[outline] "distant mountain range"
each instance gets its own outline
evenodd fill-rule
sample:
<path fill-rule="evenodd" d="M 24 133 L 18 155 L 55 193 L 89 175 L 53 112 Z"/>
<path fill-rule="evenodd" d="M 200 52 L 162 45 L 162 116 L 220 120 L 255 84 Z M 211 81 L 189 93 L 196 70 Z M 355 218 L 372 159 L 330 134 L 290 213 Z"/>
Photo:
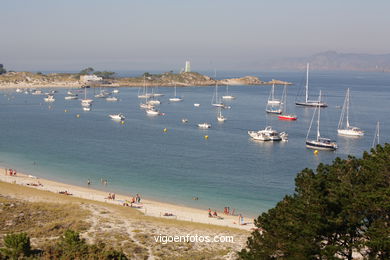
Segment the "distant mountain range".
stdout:
<path fill-rule="evenodd" d="M 262 67 L 264 66 L 269 69 L 282 70 L 304 70 L 308 61 L 310 64 L 310 68 L 314 70 L 329 70 L 336 71 L 340 70 L 357 71 L 367 71 L 390 72 L 390 54 L 381 54 L 377 55 L 371 54 L 339 53 L 333 51 L 329 51 L 320 53 L 308 57 L 292 58 L 282 59 L 269 61 L 259 65 Z"/>

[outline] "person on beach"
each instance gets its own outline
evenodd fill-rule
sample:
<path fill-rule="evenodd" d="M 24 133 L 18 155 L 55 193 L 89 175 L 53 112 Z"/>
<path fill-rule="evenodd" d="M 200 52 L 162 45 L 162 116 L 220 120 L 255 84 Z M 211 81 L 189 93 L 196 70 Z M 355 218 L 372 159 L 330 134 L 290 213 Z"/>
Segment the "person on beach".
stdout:
<path fill-rule="evenodd" d="M 90 179 L 88 179 L 87 184 L 89 187 L 91 183 Z"/>
<path fill-rule="evenodd" d="M 113 201 L 114 199 L 115 201 L 115 193 L 113 193 L 111 197 Z"/>
<path fill-rule="evenodd" d="M 136 202 L 139 203 L 140 203 L 141 199 L 141 196 L 138 194 L 136 194 Z"/>
<path fill-rule="evenodd" d="M 209 207 L 208 212 L 208 216 L 211 217 L 212 217 L 211 209 Z"/>
<path fill-rule="evenodd" d="M 214 209 L 213 217 L 218 217 L 217 213 Z"/>

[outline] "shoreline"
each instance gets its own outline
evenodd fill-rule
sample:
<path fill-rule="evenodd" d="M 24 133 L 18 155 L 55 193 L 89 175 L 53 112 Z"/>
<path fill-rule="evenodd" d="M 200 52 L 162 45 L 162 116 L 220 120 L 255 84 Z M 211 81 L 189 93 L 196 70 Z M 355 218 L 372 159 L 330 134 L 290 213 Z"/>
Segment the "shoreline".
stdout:
<path fill-rule="evenodd" d="M 221 226 L 236 228 L 249 231 L 254 228 L 253 219 L 244 216 L 244 221 L 245 225 L 239 225 L 239 216 L 226 215 L 221 212 L 218 212 L 218 216 L 222 217 L 222 219 L 208 217 L 207 209 L 202 210 L 185 206 L 178 205 L 146 199 L 141 199 L 141 203 L 137 205 L 140 208 L 132 207 L 145 215 L 165 219 L 172 219 Z M 6 175 L 6 168 L 1 167 L 0 170 L 0 181 L 24 186 L 52 192 L 57 194 L 60 192 L 66 191 L 72 194 L 71 196 L 86 199 L 118 205 L 123 205 L 123 203 L 130 200 L 130 197 L 125 195 L 116 193 L 115 200 L 107 199 L 108 193 L 100 190 L 74 185 L 64 183 L 34 176 L 24 173 L 19 173 L 15 176 Z M 164 216 L 165 213 L 173 215 L 171 216 Z"/>

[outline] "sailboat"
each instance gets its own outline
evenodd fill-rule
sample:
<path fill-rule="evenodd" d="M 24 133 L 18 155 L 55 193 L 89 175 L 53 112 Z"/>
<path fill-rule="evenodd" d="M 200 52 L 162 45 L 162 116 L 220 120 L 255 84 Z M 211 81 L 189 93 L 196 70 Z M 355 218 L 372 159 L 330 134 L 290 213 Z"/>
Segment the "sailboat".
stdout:
<path fill-rule="evenodd" d="M 217 109 L 217 121 L 220 122 L 224 122 L 227 118 L 222 115 L 222 109 L 223 108 L 219 107 Z"/>
<path fill-rule="evenodd" d="M 379 137 L 380 133 L 380 123 L 378 120 L 376 127 L 375 133 L 372 145 L 372 148 L 376 148 L 374 147 L 380 143 Z"/>
<path fill-rule="evenodd" d="M 182 98 L 177 96 L 176 89 L 176 85 L 175 83 L 174 90 L 174 97 L 170 98 L 169 99 L 170 102 L 180 102 L 184 100 Z"/>
<path fill-rule="evenodd" d="M 306 138 L 306 147 L 312 149 L 331 150 L 335 150 L 338 148 L 336 142 L 333 141 L 327 138 L 325 138 L 321 137 L 320 132 L 320 114 L 321 108 L 320 104 L 318 104 L 313 114 L 309 129 L 308 130 Z M 317 109 L 318 111 L 317 126 L 317 130 L 316 139 L 308 139 L 312 125 Z M 320 90 L 319 99 L 320 101 L 321 99 L 321 92 Z"/>
<path fill-rule="evenodd" d="M 282 113 L 281 105 L 282 103 L 280 100 L 276 99 L 275 100 L 274 93 L 275 86 L 273 83 L 269 97 L 267 101 L 266 109 L 265 110 L 267 113 L 280 114 Z"/>
<path fill-rule="evenodd" d="M 283 101 L 282 106 L 283 110 L 281 115 L 278 116 L 278 119 L 283 120 L 297 120 L 297 116 L 294 114 L 288 114 L 287 111 L 287 87 L 285 84 L 284 87 L 282 98 Z"/>
<path fill-rule="evenodd" d="M 227 83 L 226 88 L 226 93 L 223 97 L 222 95 L 222 99 L 229 100 L 235 99 L 237 97 L 230 95 L 229 96 L 228 85 Z"/>
<path fill-rule="evenodd" d="M 144 75 L 143 87 L 143 91 L 144 92 L 140 93 L 140 88 L 138 91 L 138 98 L 148 98 L 152 96 L 152 95 L 147 93 L 146 81 L 146 77 Z"/>
<path fill-rule="evenodd" d="M 225 107 L 225 106 L 222 102 L 218 97 L 218 84 L 216 79 L 215 92 L 212 99 L 212 106 L 219 107 Z"/>
<path fill-rule="evenodd" d="M 91 105 L 93 101 L 92 99 L 87 99 L 87 88 L 84 88 L 84 99 L 81 100 L 81 104 L 83 107 L 87 107 L 91 106 Z"/>
<path fill-rule="evenodd" d="M 309 63 L 307 63 L 306 79 L 305 92 L 305 101 L 303 102 L 297 102 L 294 104 L 301 106 L 318 107 L 327 107 L 328 105 L 320 100 L 309 100 L 308 88 L 309 88 L 308 82 L 309 78 Z"/>
<path fill-rule="evenodd" d="M 341 113 L 337 131 L 339 135 L 356 137 L 363 136 L 364 134 L 364 130 L 363 132 L 360 128 L 351 126 L 349 120 L 349 115 L 350 95 L 350 91 L 348 87 L 346 94 L 345 100 L 344 101 L 343 108 Z M 345 127 L 344 124 L 344 117 L 345 119 Z"/>

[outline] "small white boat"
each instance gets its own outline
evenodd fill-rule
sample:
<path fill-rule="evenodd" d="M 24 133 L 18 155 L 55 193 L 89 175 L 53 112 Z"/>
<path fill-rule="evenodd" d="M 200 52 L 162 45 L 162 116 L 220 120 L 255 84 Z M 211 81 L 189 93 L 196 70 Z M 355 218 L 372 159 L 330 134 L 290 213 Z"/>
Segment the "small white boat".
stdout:
<path fill-rule="evenodd" d="M 96 98 L 106 98 L 110 95 L 109 94 L 107 91 L 101 90 L 100 93 L 96 94 L 95 97 Z"/>
<path fill-rule="evenodd" d="M 30 93 L 33 95 L 41 95 L 44 93 L 40 90 L 34 90 Z"/>
<path fill-rule="evenodd" d="M 151 109 L 156 108 L 152 105 L 147 103 L 140 103 L 140 108 L 143 109 Z"/>
<path fill-rule="evenodd" d="M 206 129 L 211 128 L 211 124 L 207 123 L 202 123 L 198 124 L 198 127 L 202 129 Z"/>
<path fill-rule="evenodd" d="M 22 91 L 22 89 L 18 88 L 16 89 L 16 93 L 21 93 Z"/>
<path fill-rule="evenodd" d="M 71 91 L 67 91 L 67 95 L 74 95 L 76 94 Z"/>
<path fill-rule="evenodd" d="M 158 100 L 150 100 L 146 102 L 148 103 L 146 104 L 154 105 L 158 105 L 162 103 Z"/>
<path fill-rule="evenodd" d="M 152 115 L 153 116 L 160 115 L 160 112 L 154 108 L 150 108 L 152 109 L 147 109 L 146 111 L 147 115 Z"/>
<path fill-rule="evenodd" d="M 55 100 L 54 96 L 53 95 L 49 95 L 43 99 L 45 100 L 43 101 L 48 102 L 54 102 Z"/>
<path fill-rule="evenodd" d="M 188 123 L 188 119 L 186 118 L 184 118 L 180 121 L 182 121 L 182 123 Z"/>
<path fill-rule="evenodd" d="M 81 105 L 84 107 L 88 107 L 92 104 L 93 100 L 91 99 L 82 99 L 81 101 Z"/>
<path fill-rule="evenodd" d="M 119 90 L 118 89 L 114 89 L 112 92 L 112 93 L 117 94 L 119 93 Z"/>
<path fill-rule="evenodd" d="M 91 106 L 84 106 L 82 107 L 83 111 L 91 111 Z"/>
<path fill-rule="evenodd" d="M 107 96 L 106 101 L 110 102 L 114 102 L 118 101 L 118 98 L 117 98 L 113 96 L 109 97 L 108 98 Z"/>
<path fill-rule="evenodd" d="M 65 96 L 64 99 L 67 100 L 74 100 L 78 99 L 78 96 L 76 95 L 68 95 L 70 96 Z"/>
<path fill-rule="evenodd" d="M 183 99 L 179 97 L 172 97 L 174 98 L 169 98 L 169 101 L 172 102 L 179 102 L 183 101 Z"/>
<path fill-rule="evenodd" d="M 200 107 L 200 104 L 198 103 L 194 103 L 194 107 Z"/>
<path fill-rule="evenodd" d="M 110 114 L 109 117 L 114 120 L 118 120 L 123 121 L 125 118 L 125 116 L 121 113 L 117 114 Z"/>

